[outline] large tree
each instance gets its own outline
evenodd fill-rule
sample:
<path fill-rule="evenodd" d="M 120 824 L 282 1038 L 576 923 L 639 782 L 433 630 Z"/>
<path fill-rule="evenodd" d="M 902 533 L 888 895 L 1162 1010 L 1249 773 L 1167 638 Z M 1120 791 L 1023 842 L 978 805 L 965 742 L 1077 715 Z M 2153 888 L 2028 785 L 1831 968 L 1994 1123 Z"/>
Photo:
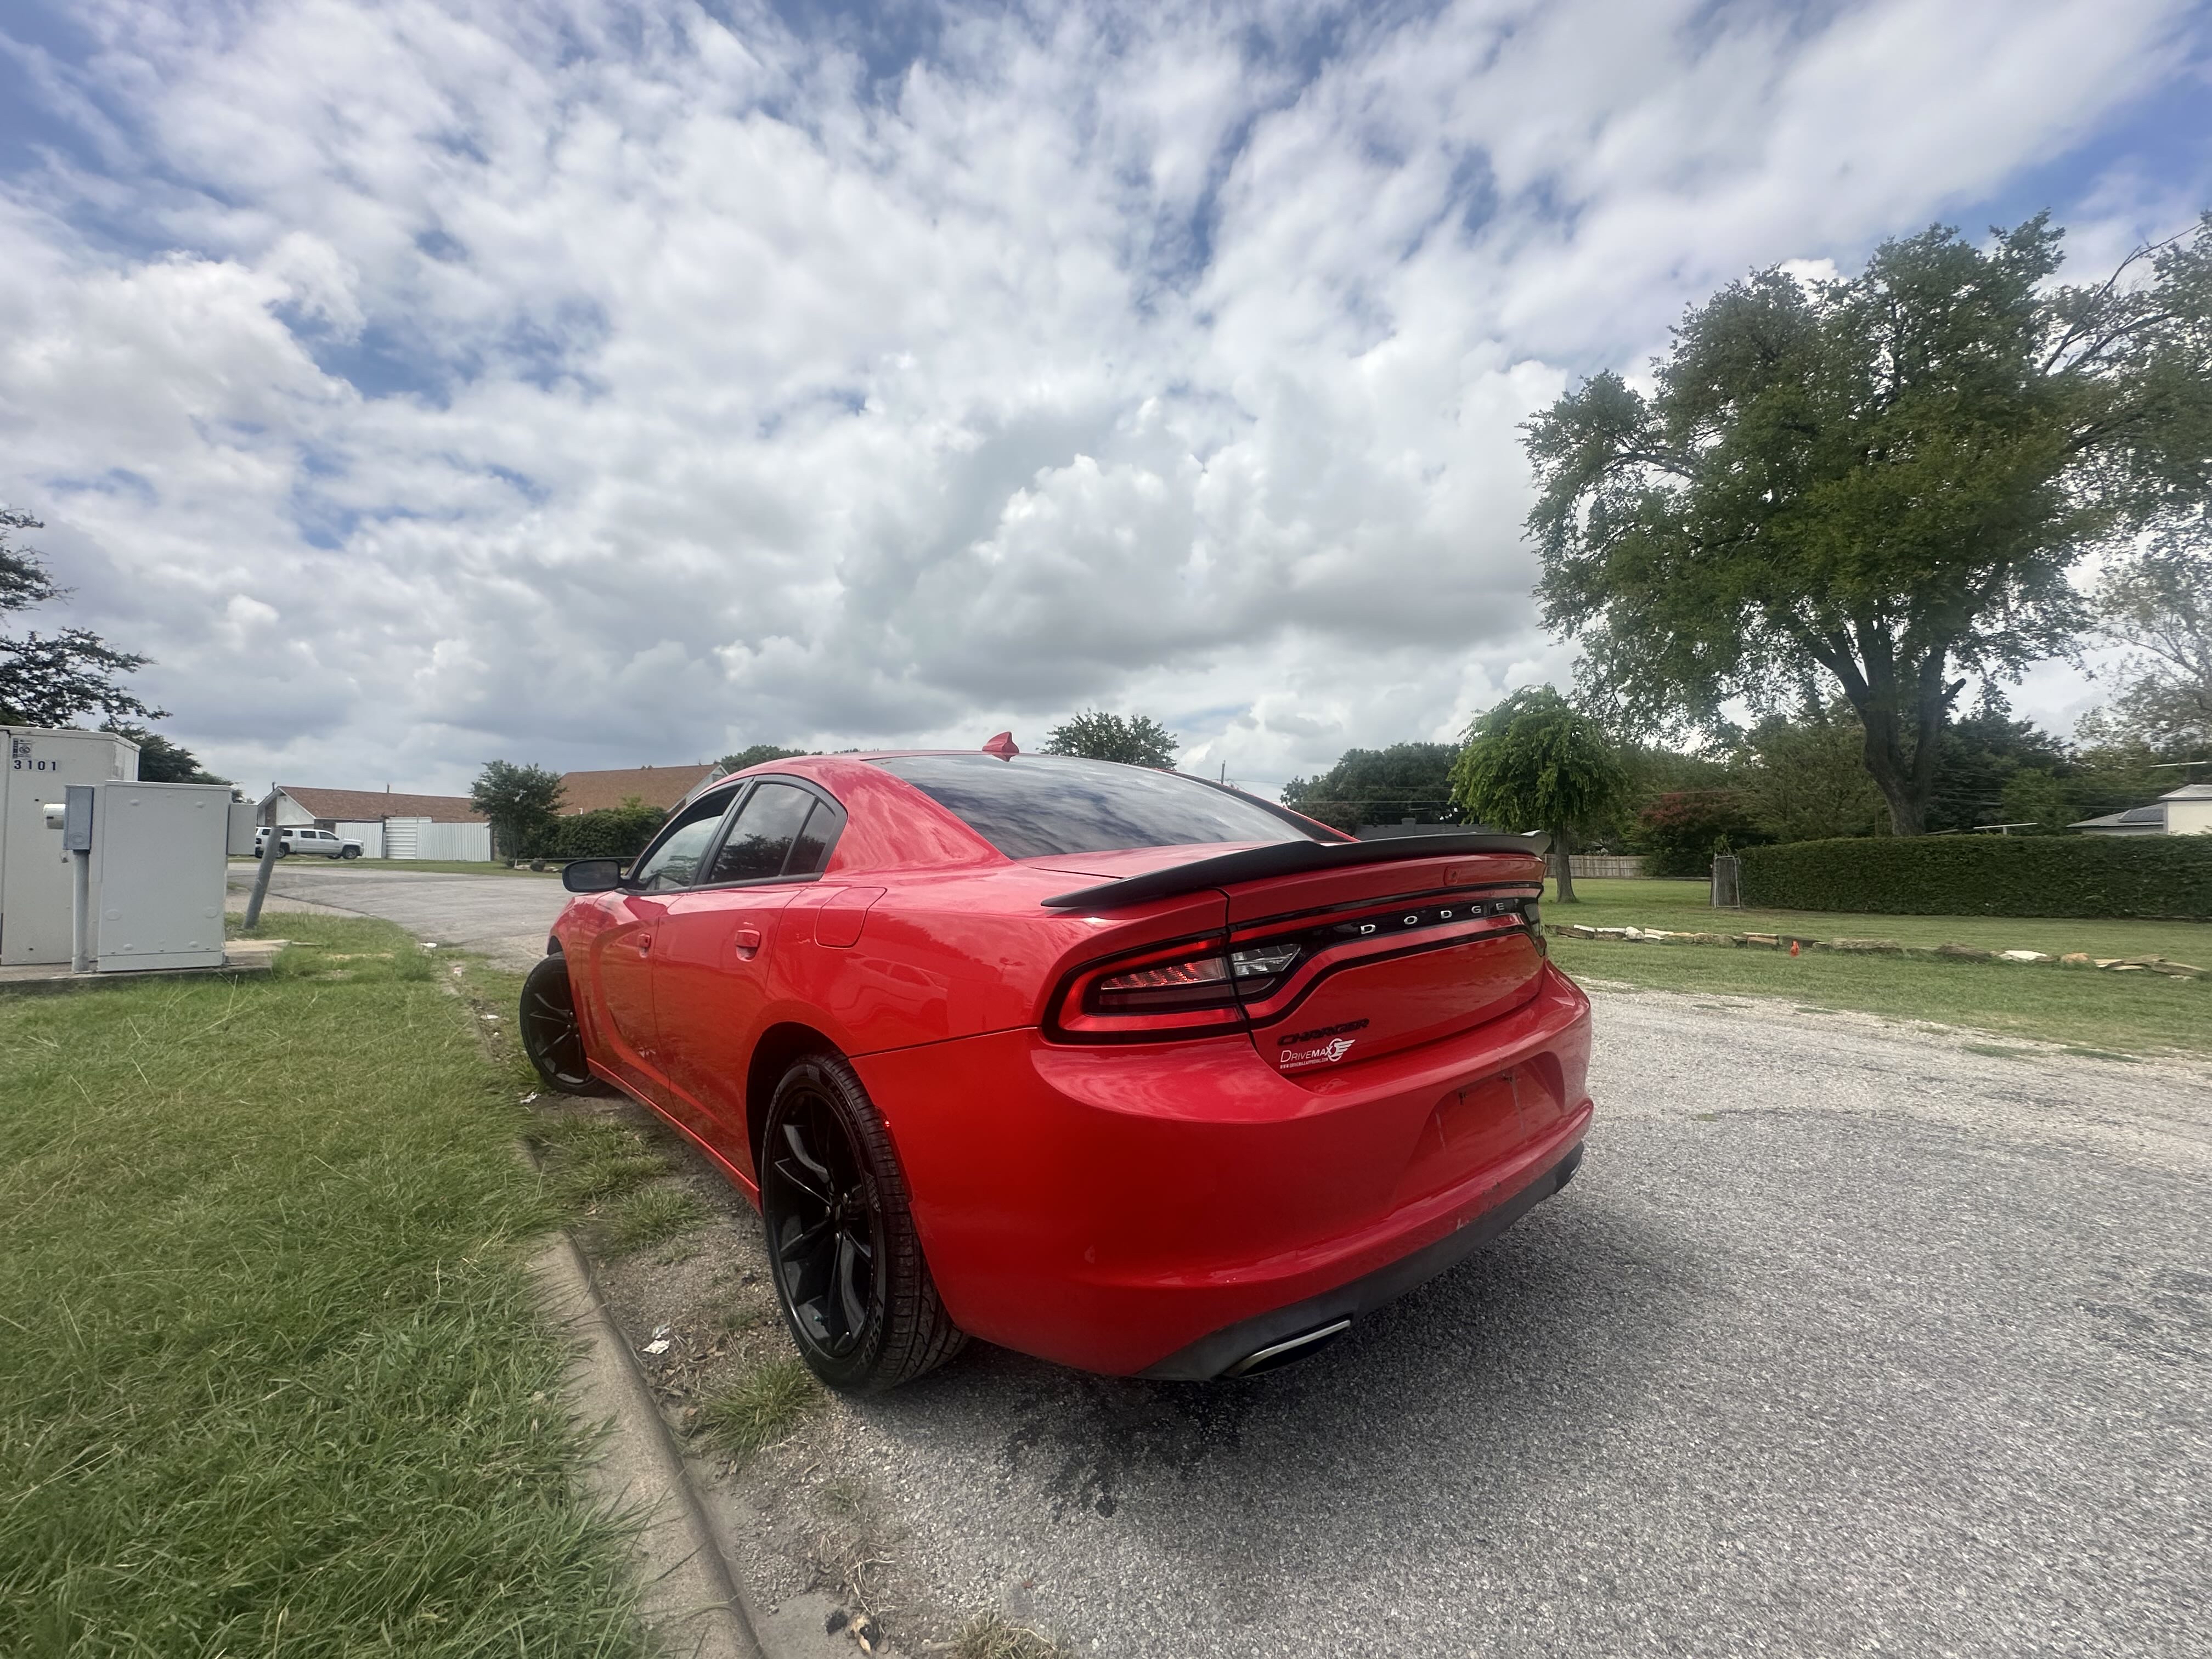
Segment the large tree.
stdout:
<path fill-rule="evenodd" d="M 519 856 L 550 829 L 562 797 L 563 787 L 560 774 L 538 766 L 495 760 L 485 763 L 469 792 L 471 805 L 489 821 L 501 856 Z"/>
<path fill-rule="evenodd" d="M 2181 759 L 2212 758 L 2212 524 L 2202 512 L 2185 522 L 2166 526 L 2148 546 L 2108 569 L 2094 592 L 2099 632 L 2106 641 L 2131 649 L 2117 672 L 2122 685 L 2106 719 L 2112 735 Z"/>
<path fill-rule="evenodd" d="M 1576 902 L 1571 859 L 1575 831 L 1614 813 L 1631 787 L 1628 775 L 1604 731 L 1548 685 L 1516 691 L 1471 721 L 1451 774 L 1455 797 L 1472 819 L 1513 831 L 1546 830 L 1551 836 L 1550 856 L 1558 898 L 1563 902 Z"/>
<path fill-rule="evenodd" d="M 737 773 L 763 763 L 782 759 L 805 757 L 813 752 L 769 744 L 757 744 L 721 757 L 719 763 L 727 772 Z"/>
<path fill-rule="evenodd" d="M 1881 246 L 1856 276 L 1805 283 L 1777 268 L 1731 285 L 1686 315 L 1646 392 L 1607 372 L 1564 397 L 1525 429 L 1541 495 L 1527 523 L 1543 561 L 1539 591 L 1547 623 L 1582 641 L 1585 684 L 1633 726 L 1719 729 L 1732 699 L 1765 713 L 1831 684 L 1847 699 L 1863 730 L 1863 759 L 1900 835 L 1923 831 L 1949 710 L 1968 673 L 2002 679 L 2070 647 L 2086 617 L 2066 573 L 2083 554 L 2179 507 L 2201 504 L 2212 487 L 2212 213 L 2191 238 L 2140 251 L 2102 283 L 2055 286 L 2061 235 L 2040 216 L 1978 248 L 1942 227 Z"/>
<path fill-rule="evenodd" d="M 1347 749 L 1331 769 L 1314 779 L 1295 778 L 1282 790 L 1281 801 L 1298 811 L 1350 832 L 1364 823 L 1412 818 L 1422 823 L 1449 823 L 1459 818 L 1449 776 L 1458 749 L 1447 743 L 1406 742 L 1378 750 Z"/>
<path fill-rule="evenodd" d="M 85 629 L 67 627 L 52 635 L 0 635 L 0 723 L 64 727 L 87 714 L 98 713 L 111 720 L 164 718 L 167 711 L 151 708 L 118 684 L 118 678 L 147 665 L 149 658 L 112 648 L 100 635 Z M 0 615 L 64 598 L 69 591 L 53 583 L 37 550 L 9 542 L 19 532 L 44 527 L 42 522 L 21 509 L 0 508 Z"/>
<path fill-rule="evenodd" d="M 1735 749 L 1739 788 L 1755 828 L 1774 841 L 1787 842 L 1868 836 L 1887 827 L 1886 805 L 1864 769 L 1863 732 L 1848 705 L 1838 700 L 1829 705 L 1812 701 L 1792 715 L 1771 713 L 1739 738 Z"/>
<path fill-rule="evenodd" d="M 1085 710 L 1049 731 L 1043 753 L 1073 756 L 1172 770 L 1180 748 L 1180 738 L 1149 716 L 1140 714 L 1127 717 L 1103 711 Z"/>

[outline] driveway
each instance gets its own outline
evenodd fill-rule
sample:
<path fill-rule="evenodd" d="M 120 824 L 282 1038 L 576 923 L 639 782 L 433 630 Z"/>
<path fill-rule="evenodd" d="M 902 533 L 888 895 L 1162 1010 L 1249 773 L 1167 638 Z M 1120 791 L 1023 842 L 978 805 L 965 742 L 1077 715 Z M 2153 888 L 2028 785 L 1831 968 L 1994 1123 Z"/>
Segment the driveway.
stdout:
<path fill-rule="evenodd" d="M 740 1482 L 759 1512 L 800 1504 L 814 1481 L 860 1482 L 883 1507 L 890 1556 L 925 1596 L 954 1608 L 997 1604 L 1092 1654 L 1136 1656 L 1923 1654 L 2179 1655 L 2201 1650 L 2212 1590 L 2212 1105 L 2204 1071 L 2090 1060 L 1794 1009 L 1787 1004 L 1599 991 L 1595 1124 L 1583 1174 L 1498 1243 L 1302 1366 L 1242 1384 L 1158 1385 L 1085 1376 L 986 1348 L 892 1395 L 860 1401 Z"/>
<path fill-rule="evenodd" d="M 569 896 L 555 877 L 515 874 L 479 876 L 364 868 L 350 863 L 291 858 L 282 860 L 270 876 L 270 894 L 392 921 L 420 938 L 477 951 L 504 967 L 526 971 L 543 956 L 547 933 Z M 232 894 L 250 890 L 257 870 L 251 864 L 232 864 L 228 879 Z"/>

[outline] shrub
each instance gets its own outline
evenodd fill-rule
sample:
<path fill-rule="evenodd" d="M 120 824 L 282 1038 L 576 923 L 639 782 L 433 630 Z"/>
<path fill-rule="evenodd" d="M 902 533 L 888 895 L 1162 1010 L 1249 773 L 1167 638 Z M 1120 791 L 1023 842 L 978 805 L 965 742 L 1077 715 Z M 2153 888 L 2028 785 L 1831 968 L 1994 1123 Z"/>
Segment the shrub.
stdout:
<path fill-rule="evenodd" d="M 1700 877 L 1708 874 L 1716 842 L 1725 838 L 1735 845 L 1756 837 L 1741 796 L 1732 789 L 1669 791 L 1658 796 L 1638 814 L 1639 840 L 1650 848 L 1644 872 L 1651 877 Z"/>
<path fill-rule="evenodd" d="M 1976 836 L 1833 839 L 1750 848 L 1740 854 L 1743 903 L 1753 908 L 1913 915 L 2136 917 L 2212 921 L 2212 836 Z"/>
<path fill-rule="evenodd" d="M 661 809 L 641 805 L 627 805 L 553 819 L 535 834 L 523 853 L 523 857 L 571 859 L 610 857 L 629 860 L 640 854 L 666 818 Z"/>

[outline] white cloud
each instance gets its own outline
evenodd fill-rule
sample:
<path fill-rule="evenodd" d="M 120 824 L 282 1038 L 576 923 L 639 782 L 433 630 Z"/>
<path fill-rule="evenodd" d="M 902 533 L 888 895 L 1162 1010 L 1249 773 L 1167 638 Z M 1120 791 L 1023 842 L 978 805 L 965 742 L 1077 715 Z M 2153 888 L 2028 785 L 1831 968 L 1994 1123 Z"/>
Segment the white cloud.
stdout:
<path fill-rule="evenodd" d="M 94 47 L 71 63 L 28 52 L 60 148 L 0 187 L 0 496 L 37 508 L 85 620 L 161 659 L 148 687 L 213 764 L 246 778 L 456 787 L 489 755 L 573 763 L 690 759 L 745 741 L 974 741 L 1006 724 L 1025 737 L 1083 702 L 1150 709 L 1193 738 L 1192 764 L 1277 782 L 1357 744 L 1450 735 L 1481 702 L 1571 662 L 1535 628 L 1517 423 L 1588 370 L 1639 367 L 1686 301 L 1754 264 L 1847 268 L 1879 237 L 1960 212 L 2085 139 L 2168 71 L 2179 9 L 2158 3 L 1754 7 L 1464 3 L 1406 17 L 1213 7 L 948 12 L 931 53 L 892 75 L 755 11 L 412 1 L 195 8 L 100 0 L 70 9 Z M 2164 210 L 2173 185 L 2105 173 L 2081 206 L 2102 228 Z"/>

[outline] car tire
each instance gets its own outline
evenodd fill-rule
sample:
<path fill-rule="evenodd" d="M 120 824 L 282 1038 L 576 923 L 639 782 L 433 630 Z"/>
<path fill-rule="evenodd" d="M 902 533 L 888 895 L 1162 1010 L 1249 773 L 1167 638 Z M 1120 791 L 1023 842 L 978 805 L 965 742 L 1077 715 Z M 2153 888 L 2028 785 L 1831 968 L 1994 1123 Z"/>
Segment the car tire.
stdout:
<path fill-rule="evenodd" d="M 840 1055 L 820 1054 L 802 1058 L 784 1074 L 768 1107 L 760 1170 L 762 1211 L 770 1258 L 770 1277 L 788 1329 L 810 1369 L 829 1387 L 848 1393 L 880 1393 L 933 1370 L 958 1352 L 966 1341 L 943 1305 L 929 1271 L 911 1212 L 908 1190 L 887 1129 L 853 1068 Z"/>
<path fill-rule="evenodd" d="M 362 855 L 361 848 L 349 847 L 342 848 L 337 855 L 343 859 L 357 859 Z"/>
<path fill-rule="evenodd" d="M 565 956 L 550 955 L 540 960 L 526 976 L 520 1001 L 518 1030 L 526 1056 L 546 1089 L 566 1095 L 594 1097 L 613 1091 L 590 1071 Z"/>

